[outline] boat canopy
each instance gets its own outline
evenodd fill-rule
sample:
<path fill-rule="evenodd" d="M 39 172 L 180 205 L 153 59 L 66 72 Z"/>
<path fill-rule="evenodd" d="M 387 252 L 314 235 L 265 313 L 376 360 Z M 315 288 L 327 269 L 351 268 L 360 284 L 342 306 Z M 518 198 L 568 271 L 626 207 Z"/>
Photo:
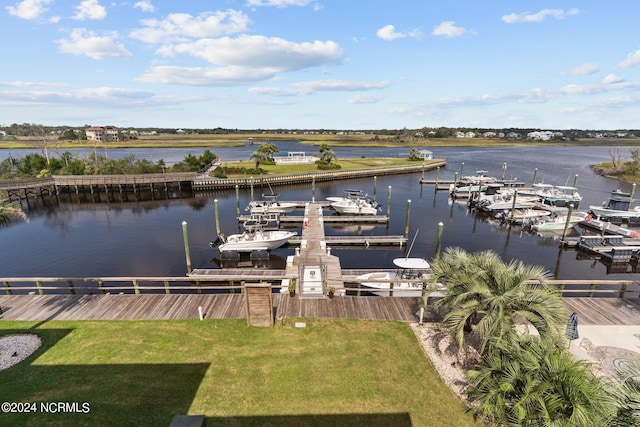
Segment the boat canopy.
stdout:
<path fill-rule="evenodd" d="M 416 269 L 425 270 L 430 268 L 430 264 L 425 259 L 421 258 L 397 258 L 392 261 L 397 267 L 407 269 Z"/>

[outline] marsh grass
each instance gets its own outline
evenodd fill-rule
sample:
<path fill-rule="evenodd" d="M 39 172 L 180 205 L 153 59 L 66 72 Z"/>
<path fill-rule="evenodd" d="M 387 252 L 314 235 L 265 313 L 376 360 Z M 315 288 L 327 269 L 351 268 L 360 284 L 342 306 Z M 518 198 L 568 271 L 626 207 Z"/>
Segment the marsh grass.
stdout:
<path fill-rule="evenodd" d="M 43 323 L 11 321 L 0 321 L 0 334 L 15 332 L 36 333 L 43 338 L 43 346 L 26 360 L 0 373 L 0 394 L 5 402 L 89 402 L 90 413 L 22 414 L 0 414 L 0 425 L 168 426 L 173 416 L 179 414 L 206 414 L 208 426 L 309 425 L 374 426 L 380 425 L 419 426 L 476 426 L 461 401 L 447 388 L 425 356 L 409 326 L 399 322 L 314 319 L 305 319 L 306 328 L 293 328 L 296 319 L 286 319 L 283 328 L 249 328 L 244 319 L 231 320 L 137 321 L 54 321 Z"/>

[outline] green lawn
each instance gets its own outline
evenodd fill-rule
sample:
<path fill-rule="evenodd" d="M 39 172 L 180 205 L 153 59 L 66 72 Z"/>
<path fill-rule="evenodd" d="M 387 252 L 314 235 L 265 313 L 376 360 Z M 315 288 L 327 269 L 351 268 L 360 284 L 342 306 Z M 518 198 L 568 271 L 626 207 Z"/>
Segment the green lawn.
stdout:
<path fill-rule="evenodd" d="M 31 332 L 43 337 L 43 346 L 28 359 L 0 373 L 0 395 L 4 402 L 88 402 L 89 413 L 12 414 L 0 413 L 0 425 L 116 426 L 168 426 L 175 414 L 205 414 L 209 426 L 376 426 L 478 426 L 465 411 L 465 406 L 444 384 L 424 354 L 409 326 L 400 322 L 306 319 L 307 328 L 294 328 L 294 319 L 286 319 L 284 327 L 266 328 L 248 327 L 244 319 L 231 320 L 137 321 L 54 321 L 42 322 L 0 321 L 0 335 L 12 332 Z"/>
<path fill-rule="evenodd" d="M 419 166 L 424 162 L 416 161 L 411 161 L 406 158 L 352 158 L 348 159 L 338 159 L 337 163 L 341 166 L 341 169 L 328 170 L 331 171 L 368 169 L 373 168 L 403 166 Z M 260 167 L 266 171 L 268 175 L 284 175 L 325 172 L 319 169 L 316 164 L 297 164 L 267 165 L 261 164 Z M 222 165 L 223 171 L 225 167 L 255 168 L 255 161 L 246 160 L 248 161 L 242 161 L 224 162 Z M 228 178 L 243 177 L 245 175 L 237 175 L 229 174 Z M 431 162 L 428 161 L 423 164 L 427 165 Z"/>

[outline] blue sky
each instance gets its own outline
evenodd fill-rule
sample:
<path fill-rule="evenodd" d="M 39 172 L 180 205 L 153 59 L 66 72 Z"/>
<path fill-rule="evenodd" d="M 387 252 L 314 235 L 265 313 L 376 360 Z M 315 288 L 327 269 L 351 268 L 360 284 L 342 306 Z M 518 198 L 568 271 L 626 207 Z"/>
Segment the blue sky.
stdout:
<path fill-rule="evenodd" d="M 0 11 L 3 65 L 0 69 L 0 126 L 26 122 L 48 125 L 114 125 L 119 127 L 232 128 L 247 129 L 264 128 L 391 129 L 447 126 L 456 127 L 570 129 L 640 129 L 640 32 L 637 26 L 640 4 L 637 0 L 583 1 L 471 0 L 434 1 L 422 0 L 139 0 L 6 0 Z"/>

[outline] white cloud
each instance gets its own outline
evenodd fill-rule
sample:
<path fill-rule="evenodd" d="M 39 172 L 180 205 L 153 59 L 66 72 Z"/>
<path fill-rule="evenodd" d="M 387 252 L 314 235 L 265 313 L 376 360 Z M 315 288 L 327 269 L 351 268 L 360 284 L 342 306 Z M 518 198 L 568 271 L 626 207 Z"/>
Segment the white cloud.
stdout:
<path fill-rule="evenodd" d="M 287 88 L 253 88 L 249 89 L 250 92 L 263 95 L 278 96 L 303 96 L 310 95 L 317 92 L 327 91 L 342 92 L 364 91 L 382 89 L 390 86 L 390 82 L 386 81 L 372 82 L 365 82 L 338 80 L 316 80 L 318 81 L 297 82 L 292 84 Z"/>
<path fill-rule="evenodd" d="M 281 8 L 291 6 L 305 6 L 314 2 L 316 0 L 247 0 L 246 4 L 248 7 L 263 6 L 273 6 Z"/>
<path fill-rule="evenodd" d="M 189 14 L 179 13 L 170 14 L 163 20 L 152 19 L 142 20 L 143 28 L 134 30 L 129 34 L 132 37 L 147 43 L 158 43 L 164 41 L 181 40 L 185 38 L 191 38 L 208 37 L 231 34 L 241 32 L 246 30 L 250 20 L 247 15 L 240 11 L 228 9 L 229 10 L 206 13 L 197 16 L 193 16 Z"/>
<path fill-rule="evenodd" d="M 349 99 L 347 102 L 350 104 L 369 104 L 376 103 L 382 99 L 382 97 L 369 95 L 359 94 L 357 94 Z"/>
<path fill-rule="evenodd" d="M 152 12 L 155 10 L 153 4 L 148 0 L 141 0 L 143 1 L 139 1 L 134 4 L 134 8 L 138 8 L 142 10 L 144 12 Z"/>
<path fill-rule="evenodd" d="M 231 86 L 247 84 L 265 80 L 271 78 L 275 75 L 276 70 L 264 68 L 254 68 L 234 66 L 212 67 L 198 67 L 156 66 L 136 80 L 146 83 L 152 83 L 175 84 L 197 86 Z"/>
<path fill-rule="evenodd" d="M 212 64 L 220 64 L 257 68 L 268 68 L 275 71 L 289 71 L 302 69 L 315 66 L 338 63 L 342 57 L 343 52 L 339 45 L 332 41 L 319 41 L 300 43 L 295 43 L 279 38 L 270 38 L 263 36 L 257 36 L 242 35 L 236 38 L 223 37 L 216 39 L 201 39 L 191 43 L 184 43 L 166 47 L 161 52 L 166 55 L 179 53 L 186 54 L 203 59 Z"/>
<path fill-rule="evenodd" d="M 380 38 L 387 41 L 392 41 L 397 39 L 409 37 L 416 38 L 420 38 L 422 34 L 421 34 L 420 30 L 416 29 L 404 33 L 396 32 L 394 25 L 387 25 L 377 30 L 376 35 Z"/>
<path fill-rule="evenodd" d="M 15 6 L 6 6 L 6 9 L 10 15 L 18 17 L 22 19 L 31 20 L 37 19 L 49 9 L 46 6 L 53 2 L 51 0 L 22 0 L 24 1 L 15 4 Z"/>
<path fill-rule="evenodd" d="M 510 24 L 524 22 L 542 22 L 549 16 L 559 20 L 571 16 L 579 14 L 581 12 L 576 7 L 568 10 L 558 9 L 544 9 L 536 13 L 525 12 L 520 14 L 512 13 L 511 14 L 502 16 L 503 21 Z"/>
<path fill-rule="evenodd" d="M 597 64 L 589 63 L 585 64 L 579 65 L 573 68 L 569 73 L 569 74 L 576 75 L 588 75 L 593 74 L 599 71 L 600 70 Z"/>
<path fill-rule="evenodd" d="M 436 36 L 455 37 L 460 36 L 466 33 L 468 31 L 463 27 L 459 27 L 455 26 L 455 21 L 444 21 L 434 28 L 432 34 Z"/>
<path fill-rule="evenodd" d="M 635 66 L 640 64 L 640 50 L 636 50 L 635 52 L 632 52 L 628 54 L 626 59 L 618 64 L 619 68 L 627 68 Z"/>
<path fill-rule="evenodd" d="M 72 31 L 69 39 L 61 39 L 56 41 L 61 52 L 87 56 L 93 59 L 103 59 L 108 57 L 119 58 L 126 58 L 132 56 L 130 52 L 126 50 L 122 44 L 116 42 L 117 33 L 109 33 L 104 36 L 97 36 L 94 32 L 79 28 Z"/>
<path fill-rule="evenodd" d="M 616 84 L 624 82 L 624 79 L 620 77 L 613 74 L 608 74 L 603 80 L 603 84 L 608 85 L 612 84 Z"/>
<path fill-rule="evenodd" d="M 73 17 L 73 19 L 80 20 L 84 20 L 88 19 L 93 20 L 101 20 L 105 18 L 107 14 L 105 7 L 101 6 L 98 2 L 98 0 L 84 0 L 76 6 L 76 13 Z"/>

